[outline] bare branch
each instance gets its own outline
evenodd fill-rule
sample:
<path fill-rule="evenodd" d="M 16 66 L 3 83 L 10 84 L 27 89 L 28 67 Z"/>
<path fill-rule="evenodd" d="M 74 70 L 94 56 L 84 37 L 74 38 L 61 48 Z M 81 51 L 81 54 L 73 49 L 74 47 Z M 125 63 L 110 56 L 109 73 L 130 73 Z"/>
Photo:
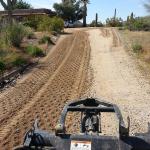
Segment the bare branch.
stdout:
<path fill-rule="evenodd" d="M 2 0 L 0 0 L 0 2 L 4 9 L 7 10 L 8 8 L 6 3 Z"/>
<path fill-rule="evenodd" d="M 16 6 L 17 0 L 12 0 L 12 5 L 14 6 L 15 4 Z"/>

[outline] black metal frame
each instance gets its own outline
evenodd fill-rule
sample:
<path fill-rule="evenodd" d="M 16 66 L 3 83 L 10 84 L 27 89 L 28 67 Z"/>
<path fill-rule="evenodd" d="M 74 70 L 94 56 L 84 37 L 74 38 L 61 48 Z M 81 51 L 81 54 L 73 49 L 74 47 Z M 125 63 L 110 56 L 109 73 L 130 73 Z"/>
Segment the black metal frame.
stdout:
<path fill-rule="evenodd" d="M 36 149 L 45 150 L 70 150 L 71 145 L 72 141 L 85 141 L 85 142 L 89 141 L 91 144 L 91 150 L 144 150 L 150 150 L 150 124 L 149 124 L 147 133 L 140 133 L 135 135 L 137 136 L 129 136 L 129 128 L 126 128 L 120 111 L 118 107 L 115 105 L 98 100 L 100 99 L 89 98 L 87 99 L 80 100 L 78 101 L 74 101 L 66 105 L 63 110 L 60 118 L 58 126 L 55 133 L 50 133 L 46 131 L 42 130 L 39 129 L 38 124 L 38 120 L 36 120 L 33 129 L 30 129 L 25 135 L 24 141 L 22 146 L 20 147 L 15 148 L 14 150 L 38 150 Z M 96 134 L 97 135 L 83 134 L 66 134 L 64 129 L 65 127 L 65 121 L 67 113 L 71 111 L 72 112 L 76 111 L 83 112 L 87 111 L 89 112 L 93 112 L 95 111 L 99 113 L 104 112 L 106 112 L 115 113 L 119 123 L 119 135 L 121 135 L 117 137 L 115 136 L 103 136 Z"/>
<path fill-rule="evenodd" d="M 101 99 L 94 98 L 96 99 L 92 98 L 87 98 L 89 99 L 83 99 L 79 101 L 75 100 L 74 101 L 67 104 L 64 108 L 61 114 L 61 116 L 59 120 L 59 126 L 60 124 L 63 128 L 64 129 L 65 127 L 65 123 L 66 117 L 68 112 L 78 112 L 93 111 L 93 110 L 98 112 L 101 113 L 103 112 L 107 113 L 105 112 L 111 113 L 115 113 L 118 121 L 119 123 L 119 134 L 120 138 L 122 136 L 128 136 L 129 134 L 129 128 L 126 127 L 124 122 L 123 118 L 119 109 L 116 105 L 99 100 Z M 64 130 L 60 133 L 65 133 L 65 130 Z M 58 131 L 57 134 L 59 134 Z"/>

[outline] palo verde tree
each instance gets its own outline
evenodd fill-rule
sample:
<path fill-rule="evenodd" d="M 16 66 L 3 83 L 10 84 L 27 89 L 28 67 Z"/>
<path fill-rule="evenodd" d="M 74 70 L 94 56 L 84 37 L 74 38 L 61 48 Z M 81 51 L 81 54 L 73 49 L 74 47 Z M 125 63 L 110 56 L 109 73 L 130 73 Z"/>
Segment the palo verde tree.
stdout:
<path fill-rule="evenodd" d="M 22 0 L 18 0 L 20 1 L 17 1 L 16 6 L 15 4 L 14 9 L 30 9 L 34 7 L 30 6 L 32 5 Z"/>
<path fill-rule="evenodd" d="M 80 8 L 80 2 L 78 1 L 73 0 L 71 1 L 64 1 L 61 3 L 55 3 L 53 6 L 58 16 L 62 18 L 66 21 L 72 22 L 73 24 L 73 22 L 82 18 L 82 12 Z"/>

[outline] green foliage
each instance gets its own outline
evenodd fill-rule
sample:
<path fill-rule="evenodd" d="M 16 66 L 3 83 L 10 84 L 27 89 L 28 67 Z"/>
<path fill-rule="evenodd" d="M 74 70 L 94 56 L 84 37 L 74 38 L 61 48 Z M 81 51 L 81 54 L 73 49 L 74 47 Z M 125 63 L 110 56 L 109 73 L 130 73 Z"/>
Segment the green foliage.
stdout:
<path fill-rule="evenodd" d="M 38 47 L 36 46 L 30 45 L 26 48 L 26 52 L 30 55 L 35 57 L 42 56 L 44 55 L 43 51 Z"/>
<path fill-rule="evenodd" d="M 32 29 L 33 28 L 27 27 L 26 28 L 27 38 L 30 39 L 35 39 L 36 38 L 34 33 Z"/>
<path fill-rule="evenodd" d="M 64 23 L 62 19 L 58 17 L 55 17 L 51 18 L 47 16 L 29 16 L 31 17 L 26 17 L 26 19 L 24 21 L 24 25 L 27 26 L 28 26 L 35 29 L 36 30 L 42 31 L 46 31 L 50 32 L 53 31 L 60 32 L 62 31 L 64 27 Z"/>
<path fill-rule="evenodd" d="M 40 21 L 44 19 L 42 19 L 43 17 L 44 16 L 30 15 L 32 16 L 25 17 L 23 22 L 25 23 L 22 23 L 26 26 L 27 26 L 36 30 L 37 30 L 37 29 L 39 25 Z"/>
<path fill-rule="evenodd" d="M 114 27 L 119 27 L 123 26 L 123 22 L 122 18 L 107 18 L 106 23 L 107 26 Z"/>
<path fill-rule="evenodd" d="M 15 4 L 14 9 L 31 9 L 32 8 L 31 4 L 28 3 L 22 0 L 18 0 L 20 1 L 17 1 L 16 6 Z"/>
<path fill-rule="evenodd" d="M 66 21 L 74 22 L 74 21 L 82 19 L 83 15 L 82 6 L 81 8 L 80 2 L 82 1 L 72 1 L 71 3 L 66 1 L 67 2 L 61 3 L 55 3 L 53 6 L 58 16 L 62 18 Z"/>
<path fill-rule="evenodd" d="M 27 61 L 26 59 L 21 57 L 17 57 L 13 63 L 14 66 L 19 67 L 24 65 L 28 62 Z"/>
<path fill-rule="evenodd" d="M 13 46 L 19 47 L 23 39 L 26 35 L 27 34 L 25 28 L 22 24 L 14 24 L 10 27 L 9 28 L 9 32 L 10 32 L 9 36 L 10 42 L 11 42 Z"/>
<path fill-rule="evenodd" d="M 134 53 L 138 53 L 142 52 L 143 49 L 141 44 L 135 43 L 133 44 L 132 45 L 132 49 Z"/>
<path fill-rule="evenodd" d="M 90 27 L 103 27 L 104 26 L 101 22 L 97 22 L 97 26 L 96 23 L 96 21 L 94 20 L 90 23 Z"/>
<path fill-rule="evenodd" d="M 18 47 L 19 47 L 23 39 L 27 34 L 26 32 L 26 28 L 21 24 L 20 24 L 15 23 L 11 25 L 6 27 L 7 37 L 5 37 L 7 41 L 8 40 L 13 46 Z"/>
<path fill-rule="evenodd" d="M 41 16 L 41 18 L 38 24 L 38 30 L 43 31 L 51 31 L 51 18 L 47 16 Z"/>
<path fill-rule="evenodd" d="M 132 15 L 129 17 L 128 18 L 126 24 L 126 26 L 129 30 L 134 31 L 150 31 L 150 18 L 148 17 L 138 17 L 136 18 L 132 17 Z"/>
<path fill-rule="evenodd" d="M 25 26 L 21 25 L 23 24 L 13 23 L 14 24 L 10 25 L 9 24 L 2 28 L 0 34 L 0 47 L 1 49 L 5 49 L 11 46 L 11 45 L 17 47 L 19 47 L 21 42 L 26 35 L 27 33 Z"/>
<path fill-rule="evenodd" d="M 5 71 L 6 67 L 5 63 L 3 62 L 5 61 L 0 60 L 0 72 L 1 74 Z"/>
<path fill-rule="evenodd" d="M 50 28 L 52 32 L 53 31 L 60 33 L 64 28 L 64 22 L 61 18 L 55 17 L 54 16 L 51 20 Z"/>
<path fill-rule="evenodd" d="M 44 36 L 39 40 L 39 44 L 43 44 L 47 43 L 50 44 L 54 44 L 49 36 Z"/>

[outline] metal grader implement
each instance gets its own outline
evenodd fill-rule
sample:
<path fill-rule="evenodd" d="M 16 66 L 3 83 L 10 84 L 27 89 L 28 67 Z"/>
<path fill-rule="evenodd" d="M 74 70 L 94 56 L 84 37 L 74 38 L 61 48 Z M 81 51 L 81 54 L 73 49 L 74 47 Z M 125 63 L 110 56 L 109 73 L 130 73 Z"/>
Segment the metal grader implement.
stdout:
<path fill-rule="evenodd" d="M 56 126 L 55 133 L 50 133 L 46 131 L 41 130 L 38 126 L 38 121 L 35 121 L 34 127 L 25 134 L 23 145 L 13 149 L 18 150 L 150 150 L 150 125 L 147 133 L 136 134 L 136 136 L 129 136 L 129 127 L 126 127 L 119 109 L 116 105 L 104 102 L 98 99 L 89 98 L 87 99 L 81 100 L 70 103 L 65 106 L 60 117 L 58 125 Z M 118 121 L 118 136 L 106 136 L 100 135 L 101 131 L 101 113 L 107 113 L 115 113 Z M 81 119 L 80 124 L 81 128 L 79 134 L 66 134 L 65 123 L 66 117 L 68 112 L 81 112 Z"/>

